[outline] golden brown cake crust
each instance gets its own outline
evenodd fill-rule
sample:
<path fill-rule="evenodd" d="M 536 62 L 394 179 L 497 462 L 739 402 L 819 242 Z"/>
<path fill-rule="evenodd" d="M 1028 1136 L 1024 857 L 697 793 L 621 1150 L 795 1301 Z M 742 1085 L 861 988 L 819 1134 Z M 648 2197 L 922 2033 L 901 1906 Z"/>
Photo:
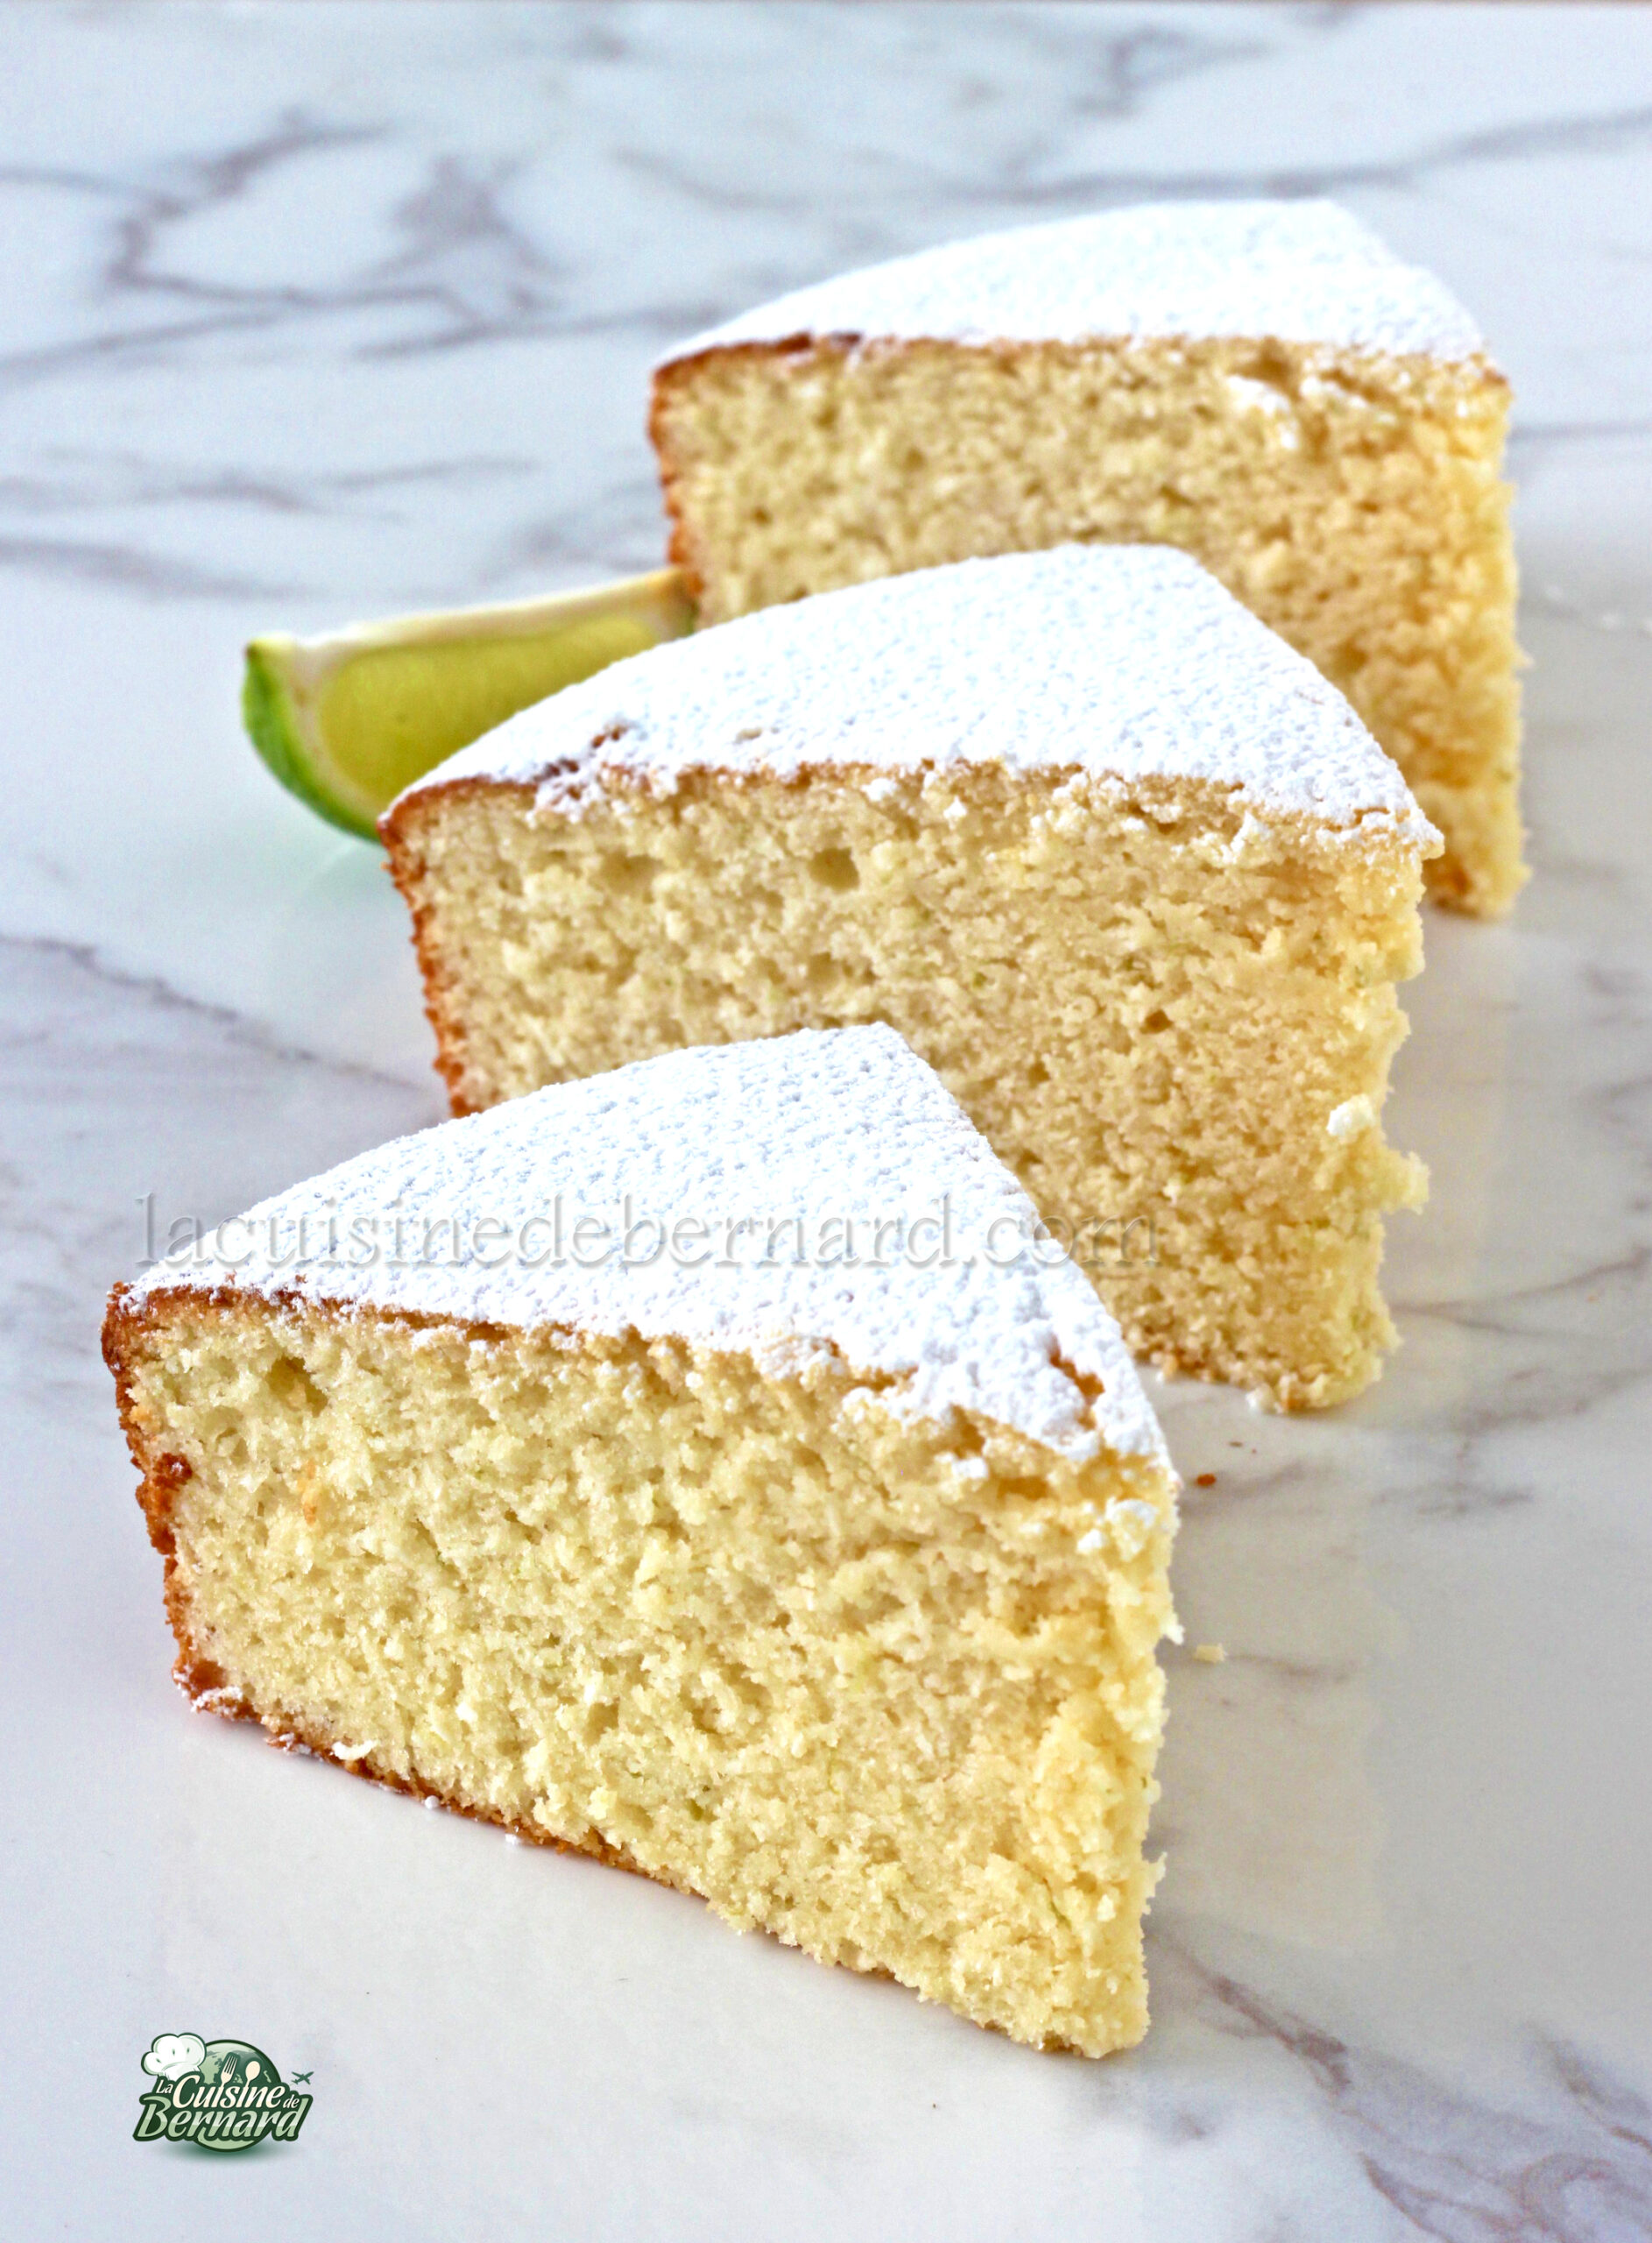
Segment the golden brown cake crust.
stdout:
<path fill-rule="evenodd" d="M 464 1037 L 461 1015 L 434 930 L 434 907 L 427 899 L 421 846 L 422 833 L 445 797 L 463 794 L 498 793 L 498 782 L 475 779 L 455 782 L 452 788 L 421 792 L 395 803 L 379 821 L 391 876 L 407 907 L 427 1014 L 436 1042 L 435 1067 L 448 1090 L 451 1113 L 457 1118 L 476 1110 L 465 1094 Z M 521 797 L 524 809 L 531 804 L 535 789 L 525 785 L 510 789 Z"/>
<path fill-rule="evenodd" d="M 670 436 L 667 418 L 676 390 L 689 386 L 697 370 L 712 360 L 778 361 L 788 357 L 809 357 L 818 347 L 818 340 L 805 332 L 772 342 L 716 346 L 674 359 L 655 369 L 651 379 L 647 434 L 657 461 L 668 530 L 667 561 L 682 571 L 688 597 L 698 607 L 703 601 L 706 583 L 688 526 L 681 492 L 683 471 Z"/>

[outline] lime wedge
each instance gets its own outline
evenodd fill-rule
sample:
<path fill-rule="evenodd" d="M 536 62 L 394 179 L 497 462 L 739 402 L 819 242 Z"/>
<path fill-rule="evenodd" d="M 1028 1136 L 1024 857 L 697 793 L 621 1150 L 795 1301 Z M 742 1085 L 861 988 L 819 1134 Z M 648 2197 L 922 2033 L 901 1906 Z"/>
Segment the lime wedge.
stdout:
<path fill-rule="evenodd" d="M 350 832 L 373 838 L 377 817 L 403 789 L 467 744 L 521 709 L 623 658 L 692 630 L 695 613 L 678 571 L 669 569 L 581 591 L 512 604 L 395 619 L 305 640 L 274 633 L 248 646 L 242 709 L 247 732 L 276 779 L 323 817 Z"/>

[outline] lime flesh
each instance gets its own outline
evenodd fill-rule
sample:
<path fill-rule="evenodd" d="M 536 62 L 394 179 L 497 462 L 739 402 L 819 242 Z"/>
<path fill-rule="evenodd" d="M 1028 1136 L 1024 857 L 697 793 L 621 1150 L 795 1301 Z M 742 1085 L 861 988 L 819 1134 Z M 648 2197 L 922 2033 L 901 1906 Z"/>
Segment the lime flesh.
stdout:
<path fill-rule="evenodd" d="M 243 704 L 246 729 L 272 775 L 318 813 L 345 830 L 371 837 L 378 817 L 404 788 L 520 710 L 620 660 L 690 630 L 695 614 L 676 571 L 669 570 L 542 600 L 356 626 L 330 637 L 304 640 L 272 634 L 249 646 Z"/>

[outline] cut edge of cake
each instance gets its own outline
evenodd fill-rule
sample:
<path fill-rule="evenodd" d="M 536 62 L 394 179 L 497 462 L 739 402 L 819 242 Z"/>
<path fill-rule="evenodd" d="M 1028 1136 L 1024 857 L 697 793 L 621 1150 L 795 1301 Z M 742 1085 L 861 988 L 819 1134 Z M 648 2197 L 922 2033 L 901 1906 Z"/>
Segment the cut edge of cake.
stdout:
<path fill-rule="evenodd" d="M 1141 983 L 1116 1027 L 1145 1061 L 1204 1031 L 1214 988 L 1187 1008 L 1168 995 L 1175 957 L 1209 936 L 1259 1004 L 1295 1008 L 1253 1033 L 1296 1053 L 1287 1103 L 1255 1117 L 1263 1136 L 1309 1133 L 1239 1225 L 1231 1302 L 1193 1274 L 1136 1269 L 1100 1283 L 1139 1351 L 1164 1369 L 1239 1380 L 1285 1408 L 1324 1406 L 1359 1391 L 1395 1337 L 1376 1288 L 1382 1212 L 1422 1201 L 1422 1170 L 1384 1148 L 1378 1116 L 1402 1024 L 1391 985 L 1419 969 L 1421 857 L 1439 843 L 1396 771 L 1337 691 L 1184 555 L 1164 548 L 1067 547 L 881 580 L 741 619 L 626 663 L 515 718 L 404 794 L 381 827 L 412 920 L 441 1072 L 461 1113 L 667 1047 L 884 1017 L 915 1044 L 1054 1219 L 1134 1223 L 1176 1176 L 1178 1147 L 1159 1148 L 1154 1173 L 1111 1136 L 1133 1128 L 1131 1106 L 1038 1119 L 1087 1058 L 1057 1020 L 1039 1089 L 1018 1072 L 1039 1002 L 1112 1006 L 1111 974 Z M 951 903 L 1047 916 L 1077 879 L 1098 962 L 1080 966 L 1051 929 L 1014 940 L 1038 987 L 990 995 L 1005 972 L 986 935 L 981 957 L 952 951 Z M 1325 978 L 1257 987 L 1254 968 L 1280 941 Z M 912 972 L 887 946 L 893 925 L 934 928 L 934 959 Z M 1268 1206 L 1295 1228 L 1273 1279 L 1299 1306 L 1267 1303 Z M 967 1034 L 936 1012 L 952 985 L 988 990 Z M 1364 1180 L 1331 1206 L 1316 1174 L 1327 1160 Z M 1303 1007 L 1346 1001 L 1317 1051 Z M 1169 1020 L 1147 988 L 1162 938 Z M 1209 1041 L 1180 1055 L 1190 1086 L 1211 1064 Z M 1183 1139 L 1189 1160 L 1211 1167 L 1195 1114 Z M 1184 1198 L 1174 1212 L 1190 1241 L 1204 1217 Z M 1100 1128 L 1112 1150 L 1081 1151 L 1077 1136 Z M 1296 1114 L 1324 1075 L 1323 1114 Z M 1246 1151 L 1232 1181 L 1237 1192 L 1257 1164 Z M 1051 1129 L 1073 1144 L 1048 1166 Z"/>
<path fill-rule="evenodd" d="M 823 1958 L 897 1978 L 1015 2038 L 1100 2052 L 1131 2043 L 1146 2026 L 1139 1923 L 1158 1871 L 1141 1853 L 1163 1698 L 1154 1645 L 1175 1627 L 1164 1576 L 1179 1483 L 1112 1319 L 1066 1262 L 937 1276 L 919 1270 L 845 1298 L 837 1279 L 781 1281 L 737 1271 L 696 1319 L 680 1288 L 556 1278 L 561 1318 L 546 1316 L 547 1284 L 491 1270 L 340 1277 L 319 1258 L 298 1270 L 258 1256 L 234 1271 L 210 1258 L 182 1271 L 159 1265 L 111 1297 L 103 1337 L 152 1540 L 166 1560 L 167 1603 L 184 1691 L 203 1709 L 260 1721 L 275 1742 L 498 1823 L 515 1835 L 576 1850 L 701 1895 L 737 1924 L 753 1923 Z M 512 1787 L 539 1754 L 561 1770 L 548 1729 L 491 1793 L 445 1775 L 440 1751 L 423 1758 L 319 1715 L 268 1681 L 307 1610 L 327 1605 L 293 1553 L 329 1536 L 342 1602 L 328 1623 L 344 1631 L 378 1596 L 368 1635 L 406 1659 L 441 1638 L 440 1596 L 503 1602 L 508 1645 L 521 1532 L 576 1532 L 541 1489 L 489 1530 L 506 1536 L 485 1566 L 434 1592 L 410 1623 L 391 1581 L 406 1550 L 445 1552 L 432 1577 L 441 1584 L 471 1482 L 434 1466 L 419 1479 L 421 1441 L 443 1442 L 491 1394 L 573 1397 L 575 1424 L 618 1410 L 616 1423 L 646 1428 L 652 1392 L 662 1431 L 689 1429 L 737 1459 L 749 1476 L 702 1530 L 695 1562 L 727 1588 L 731 1553 L 747 1587 L 782 1592 L 811 1504 L 830 1537 L 865 1532 L 863 1560 L 835 1550 L 799 1560 L 800 1610 L 848 1610 L 853 1624 L 838 1634 L 834 1659 L 873 1659 L 865 1686 L 925 1734 L 964 1717 L 922 1696 L 922 1658 L 967 1686 L 974 1711 L 942 1759 L 959 1817 L 956 1954 L 930 1921 L 915 1958 L 891 1929 L 899 1910 L 880 1914 L 881 1900 L 834 1928 L 830 1904 L 784 1891 L 771 1905 L 735 1873 L 709 1873 L 626 1828 L 623 1799 L 605 1816 L 523 1812 Z M 738 1191 L 760 1179 L 819 1187 L 826 1143 L 865 1155 L 850 1185 L 855 1205 L 871 1192 L 949 1190 L 965 1229 L 1008 1213 L 1031 1235 L 1035 1218 L 940 1085 L 894 1036 L 880 1028 L 685 1052 L 624 1071 L 605 1111 L 610 1131 L 628 1114 L 648 1132 L 674 1079 L 695 1091 L 695 1157 L 676 1182 Z M 239 1221 L 244 1235 L 271 1221 L 355 1216 L 389 1199 L 400 1206 L 502 1205 L 532 1136 L 560 1107 L 570 1110 L 545 1150 L 554 1169 L 601 1136 L 602 1086 L 582 1084 L 441 1127 L 277 1196 Z M 419 1412 L 419 1426 L 399 1436 L 413 1443 L 380 1493 L 378 1521 L 356 1518 L 345 1468 L 357 1423 L 398 1426 L 394 1405 Z M 996 1952 L 992 1897 L 1056 1942 L 1047 1998 Z M 767 1451 L 729 1414 L 731 1394 L 767 1407 L 804 1475 L 794 1495 L 748 1479 Z M 752 1659 L 759 1688 L 789 1687 L 785 1631 L 748 1627 L 737 1598 L 726 1635 L 706 1646 Z M 827 1138 L 809 1136 L 790 1098 L 748 1114 L 731 1161 L 720 1141 L 753 1089 L 795 1090 L 800 1074 Z M 914 1836 L 894 1826 L 871 1834 L 889 1887 L 914 1906 Z M 229 1582 L 265 1567 L 266 1602 L 297 1594 L 299 1622 L 247 1623 Z M 594 1474 L 580 1502 L 597 1518 L 631 1501 L 604 1482 L 601 1438 L 583 1462 L 569 1449 L 556 1461 Z M 1028 1818 L 1001 1860 L 982 1836 L 994 1784 Z M 766 1777 L 749 1771 L 730 1779 L 738 1812 L 754 1815 L 753 1857 L 762 1855 Z M 817 1656 L 809 1687 L 820 1686 L 846 1730 L 863 1721 L 854 1688 L 844 1695 Z M 487 1447 L 448 1444 L 478 1489 L 498 1477 Z M 858 1749 L 869 1803 L 906 1780 L 887 1757 L 875 1770 Z M 1070 1937 L 1048 1910 L 1093 1895 L 1096 1920 Z M 582 1192 L 601 1203 L 618 1169 L 587 1164 Z M 481 1670 L 469 1668 L 471 1719 L 495 1710 Z M 345 1594 L 348 1567 L 360 1569 L 360 1528 L 381 1555 Z M 1063 1677 L 1077 1692 L 1043 1704 L 1038 1676 Z M 200 1550 L 218 1535 L 218 1577 L 203 1581 Z M 852 1853 L 869 1834 L 851 1816 L 838 1835 Z M 904 1642 L 900 1628 L 928 1612 L 930 1638 Z M 605 1581 L 612 1552 L 589 1559 L 588 1577 Z M 878 1577 L 865 1612 L 856 1567 Z M 684 1629 L 667 1625 L 655 1652 L 663 1657 Z M 1048 1873 L 1066 1900 L 1039 1899 Z M 796 1781 L 815 1780 L 813 1760 L 799 1762 Z M 762 1743 L 752 1727 L 740 1733 L 749 1754 Z M 741 1527 L 748 1501 L 763 1531 Z M 867 1150 L 866 1123 L 884 1150 Z"/>
<path fill-rule="evenodd" d="M 1398 761 L 1447 845 L 1427 875 L 1435 899 L 1484 917 L 1506 912 L 1523 882 L 1515 569 L 1500 463 L 1510 393 L 1468 315 L 1435 275 L 1404 262 L 1336 204 L 1293 202 L 1146 205 L 949 244 L 794 292 L 692 338 L 657 364 L 650 419 L 676 561 L 710 622 L 882 574 L 1072 540 L 1181 544 L 1341 687 Z"/>

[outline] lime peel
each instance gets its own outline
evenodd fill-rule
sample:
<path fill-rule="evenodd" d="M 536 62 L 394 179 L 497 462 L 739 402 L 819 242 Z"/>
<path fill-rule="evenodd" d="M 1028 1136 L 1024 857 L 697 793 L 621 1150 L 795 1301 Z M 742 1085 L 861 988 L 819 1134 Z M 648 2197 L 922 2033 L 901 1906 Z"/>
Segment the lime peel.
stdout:
<path fill-rule="evenodd" d="M 692 630 L 695 614 L 679 571 L 668 569 L 583 590 L 527 601 L 385 619 L 309 639 L 268 633 L 248 645 L 242 705 L 245 728 L 264 762 L 280 783 L 324 818 L 353 833 L 373 838 L 378 817 L 403 789 L 518 711 L 629 655 Z"/>

